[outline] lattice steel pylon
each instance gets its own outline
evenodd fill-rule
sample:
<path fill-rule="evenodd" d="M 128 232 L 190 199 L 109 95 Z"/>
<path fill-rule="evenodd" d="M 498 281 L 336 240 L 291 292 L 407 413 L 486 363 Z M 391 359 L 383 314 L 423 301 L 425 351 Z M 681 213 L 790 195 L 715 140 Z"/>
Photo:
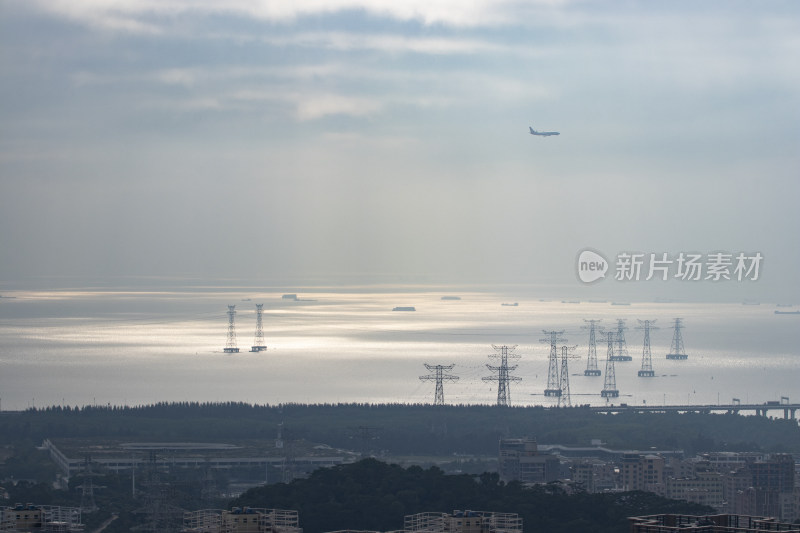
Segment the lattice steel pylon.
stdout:
<path fill-rule="evenodd" d="M 176 532 L 180 530 L 180 524 L 182 520 L 183 510 L 172 503 L 174 499 L 173 490 L 169 483 L 160 481 L 159 466 L 155 452 L 151 451 L 145 468 L 140 496 L 143 506 L 132 513 L 143 515 L 138 521 L 139 525 L 130 528 L 131 531 L 146 531 L 155 533 Z"/>
<path fill-rule="evenodd" d="M 601 371 L 598 367 L 597 361 L 596 344 L 596 336 L 597 324 L 601 320 L 587 320 L 583 320 L 588 323 L 589 335 L 589 346 L 587 360 L 587 366 L 584 372 L 584 376 L 601 376 Z M 584 330 L 587 326 L 583 326 Z"/>
<path fill-rule="evenodd" d="M 569 380 L 568 359 L 574 357 L 569 354 L 577 348 L 577 346 L 570 347 L 562 346 L 561 353 L 560 388 L 561 392 L 558 398 L 558 407 L 571 407 Z"/>
<path fill-rule="evenodd" d="M 497 381 L 498 385 L 497 400 L 497 406 L 501 406 L 505 407 L 510 406 L 510 381 L 521 381 L 522 378 L 510 375 L 509 372 L 516 369 L 517 365 L 510 367 L 508 365 L 508 358 L 519 359 L 520 355 L 511 353 L 517 346 L 501 346 L 491 345 L 498 353 L 489 355 L 489 357 L 500 358 L 500 366 L 486 365 L 489 370 L 497 373 L 497 377 L 493 376 L 482 377 L 482 381 Z"/>
<path fill-rule="evenodd" d="M 674 331 L 670 351 L 666 356 L 667 359 L 678 360 L 684 360 L 688 359 L 688 355 L 686 354 L 682 337 L 681 330 L 684 327 L 681 318 L 674 318 Z"/>
<path fill-rule="evenodd" d="M 235 305 L 228 305 L 228 328 L 227 341 L 224 350 L 225 353 L 238 353 L 239 351 L 237 344 L 235 329 Z"/>
<path fill-rule="evenodd" d="M 637 320 L 640 324 L 637 329 L 644 329 L 644 336 L 642 358 L 642 366 L 638 373 L 638 377 L 655 377 L 652 362 L 650 339 L 650 329 L 659 329 L 652 325 L 657 321 L 653 320 Z"/>
<path fill-rule="evenodd" d="M 604 386 L 601 392 L 601 396 L 605 398 L 614 398 L 619 396 L 619 392 L 616 386 L 614 350 L 616 332 L 609 331 L 607 334 L 607 341 L 608 345 L 604 381 Z"/>
<path fill-rule="evenodd" d="M 256 328 L 253 346 L 251 348 L 250 352 L 257 352 L 264 351 L 268 348 L 265 344 L 263 328 L 263 304 L 256 304 Z"/>
<path fill-rule="evenodd" d="M 435 381 L 435 396 L 434 405 L 444 405 L 443 381 L 456 381 L 460 378 L 454 375 L 446 374 L 448 372 L 455 366 L 454 364 L 446 365 L 430 365 L 426 363 L 423 365 L 430 371 L 435 373 L 428 375 L 418 377 L 422 381 Z"/>
<path fill-rule="evenodd" d="M 632 358 L 628 352 L 624 331 L 629 328 L 625 325 L 625 319 L 617 319 L 616 343 L 617 345 L 613 361 L 632 361 Z"/>
<path fill-rule="evenodd" d="M 557 343 L 566 341 L 562 336 L 565 331 L 542 330 L 548 337 L 539 340 L 543 343 L 549 343 L 550 347 L 547 385 L 544 391 L 544 396 L 557 397 L 561 397 L 561 382 L 559 374 L 559 367 Z"/>
<path fill-rule="evenodd" d="M 95 502 L 94 494 L 93 475 L 90 456 L 87 455 L 85 458 L 82 487 L 81 504 L 80 508 L 82 513 L 89 513 L 99 510 Z"/>

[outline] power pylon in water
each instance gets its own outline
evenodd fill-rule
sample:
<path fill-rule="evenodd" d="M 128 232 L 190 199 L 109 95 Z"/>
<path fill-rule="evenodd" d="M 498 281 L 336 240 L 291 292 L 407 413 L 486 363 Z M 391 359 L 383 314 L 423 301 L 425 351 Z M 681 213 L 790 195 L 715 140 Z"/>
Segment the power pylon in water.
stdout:
<path fill-rule="evenodd" d="M 456 365 L 430 365 L 426 363 L 424 365 L 429 371 L 434 373 L 428 375 L 418 377 L 422 381 L 435 381 L 435 398 L 434 405 L 444 405 L 443 381 L 456 381 L 460 378 L 454 375 L 446 374 Z"/>
<path fill-rule="evenodd" d="M 550 343 L 550 349 L 547 386 L 544 392 L 544 396 L 557 397 L 561 397 L 561 385 L 559 373 L 559 366 L 557 344 L 565 341 L 562 336 L 565 331 L 552 331 L 542 330 L 548 337 L 539 340 L 541 343 Z"/>
<path fill-rule="evenodd" d="M 605 398 L 615 398 L 619 396 L 619 392 L 616 386 L 614 359 L 615 332 L 609 331 L 607 334 L 607 341 L 608 345 L 607 352 L 606 364 L 603 390 L 601 392 L 601 396 Z"/>
<path fill-rule="evenodd" d="M 632 359 L 628 352 L 624 331 L 629 328 L 625 324 L 625 319 L 617 319 L 617 325 L 616 340 L 617 348 L 613 361 L 631 361 Z"/>
<path fill-rule="evenodd" d="M 587 361 L 587 367 L 583 374 L 586 376 L 600 376 L 601 372 L 597 364 L 596 341 L 596 336 L 597 324 L 601 320 L 587 320 L 583 320 L 588 323 L 589 335 L 589 347 Z M 587 326 L 583 326 L 584 330 Z"/>
<path fill-rule="evenodd" d="M 650 329 L 659 329 L 654 326 L 655 320 L 637 320 L 640 324 L 637 329 L 644 329 L 644 336 L 642 358 L 642 366 L 638 373 L 638 377 L 654 377 L 655 375 L 652 365 L 652 361 L 650 341 Z"/>
<path fill-rule="evenodd" d="M 571 407 L 569 380 L 568 359 L 576 356 L 569 355 L 578 347 L 576 346 L 570 347 L 562 346 L 561 351 L 560 390 L 561 392 L 558 398 L 558 407 Z"/>
<path fill-rule="evenodd" d="M 228 305 L 228 328 L 227 341 L 224 350 L 225 353 L 238 353 L 239 349 L 237 345 L 235 329 L 235 305 Z"/>
<path fill-rule="evenodd" d="M 517 365 L 508 367 L 508 358 L 519 359 L 520 355 L 511 353 L 517 346 L 501 346 L 491 345 L 498 353 L 489 355 L 490 358 L 500 358 L 500 366 L 485 365 L 490 370 L 498 373 L 497 377 L 493 376 L 482 377 L 482 381 L 497 381 L 498 385 L 497 401 L 497 405 L 506 407 L 510 405 L 510 381 L 521 381 L 522 378 L 510 375 L 509 372 L 516 369 Z"/>
<path fill-rule="evenodd" d="M 256 328 L 253 346 L 251 348 L 250 352 L 257 352 L 264 351 L 268 348 L 265 344 L 263 329 L 263 304 L 256 304 Z"/>
<path fill-rule="evenodd" d="M 682 337 L 681 330 L 684 327 L 681 318 L 674 318 L 674 332 L 672 341 L 670 351 L 666 356 L 667 359 L 678 360 L 684 360 L 688 359 L 688 355 L 686 354 Z"/>

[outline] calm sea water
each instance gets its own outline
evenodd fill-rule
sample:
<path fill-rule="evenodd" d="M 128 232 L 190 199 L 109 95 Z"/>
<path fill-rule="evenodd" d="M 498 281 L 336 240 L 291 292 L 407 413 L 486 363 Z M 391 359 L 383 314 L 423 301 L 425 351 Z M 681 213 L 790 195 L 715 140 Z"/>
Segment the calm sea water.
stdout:
<path fill-rule="evenodd" d="M 523 379 L 510 385 L 511 403 L 518 405 L 551 405 L 553 400 L 542 395 L 547 384 L 549 344 L 540 342 L 546 330 L 564 330 L 567 344 L 578 346 L 569 362 L 572 403 L 602 405 L 603 377 L 584 377 L 589 338 L 584 319 L 600 319 L 602 326 L 615 327 L 617 318 L 627 319 L 626 339 L 633 362 L 616 362 L 617 402 L 652 405 L 729 403 L 734 396 L 744 403 L 777 400 L 783 395 L 800 402 L 800 315 L 774 315 L 775 305 L 647 303 L 614 306 L 609 302 L 566 302 L 494 292 L 446 291 L 410 287 L 406 289 L 313 289 L 297 294 L 301 301 L 282 299 L 282 291 L 210 288 L 149 291 L 136 290 L 24 291 L 5 293 L 0 303 L 0 409 L 13 410 L 51 405 L 122 404 L 133 405 L 164 401 L 243 401 L 255 403 L 319 402 L 433 402 L 434 384 L 418 378 L 429 373 L 423 364 L 455 365 L 451 372 L 460 379 L 444 385 L 446 403 L 495 403 L 498 384 L 480 379 L 493 374 L 485 365 L 498 365 L 492 345 L 516 345 L 513 375 Z M 636 319 L 657 320 L 651 337 L 654 378 L 640 378 L 643 334 Z M 674 317 L 684 318 L 683 334 L 688 361 L 665 360 L 673 334 L 671 326 Z M 268 351 L 249 353 L 255 334 L 255 303 L 264 303 L 264 331 Z M 227 305 L 236 305 L 236 333 L 240 354 L 223 354 L 227 333 Z M 607 344 L 598 336 L 598 364 L 604 370 Z M 392 312 L 395 306 L 415 306 L 416 312 Z M 462 300 L 441 300 L 442 296 L 459 296 Z"/>

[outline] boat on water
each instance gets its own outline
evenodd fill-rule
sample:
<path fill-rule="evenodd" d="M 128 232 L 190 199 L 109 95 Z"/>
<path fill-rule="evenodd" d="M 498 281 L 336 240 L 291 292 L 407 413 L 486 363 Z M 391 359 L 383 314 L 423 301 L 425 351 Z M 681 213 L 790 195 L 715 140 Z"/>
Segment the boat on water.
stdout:
<path fill-rule="evenodd" d="M 778 315 L 782 315 L 786 314 L 791 315 L 800 315 L 800 311 L 784 311 L 776 310 L 775 309 L 774 314 Z"/>
<path fill-rule="evenodd" d="M 392 311 L 416 311 L 415 307 L 411 306 L 397 306 L 392 309 Z"/>

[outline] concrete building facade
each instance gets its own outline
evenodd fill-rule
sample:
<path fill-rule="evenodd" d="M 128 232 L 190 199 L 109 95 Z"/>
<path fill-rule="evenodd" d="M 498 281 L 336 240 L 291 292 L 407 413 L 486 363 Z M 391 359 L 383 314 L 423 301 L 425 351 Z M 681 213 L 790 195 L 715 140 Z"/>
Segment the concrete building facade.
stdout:
<path fill-rule="evenodd" d="M 409 533 L 522 533 L 522 519 L 515 513 L 502 513 L 465 510 L 455 510 L 452 514 L 442 513 L 421 513 L 404 516 L 404 532 Z"/>
<path fill-rule="evenodd" d="M 63 533 L 81 533 L 85 530 L 81 520 L 81 512 L 79 508 L 55 506 L 45 506 L 29 504 L 19 504 L 9 507 L 0 507 L 0 532 Z"/>
<path fill-rule="evenodd" d="M 523 483 L 546 483 L 558 480 L 560 476 L 560 462 L 557 456 L 549 454 L 543 454 L 539 453 L 537 444 L 535 439 L 527 438 L 509 438 L 499 440 L 499 473 L 502 481 L 519 481 Z"/>
<path fill-rule="evenodd" d="M 182 533 L 302 533 L 299 523 L 298 511 L 289 510 L 270 509 L 245 507 L 228 510 L 216 510 L 210 509 L 184 513 Z"/>
<path fill-rule="evenodd" d="M 630 528 L 630 533 L 671 533 L 675 532 L 686 533 L 763 533 L 769 531 L 780 531 L 786 533 L 800 533 L 800 524 L 792 524 L 771 518 L 724 514 L 701 516 L 664 514 L 629 518 Z"/>

